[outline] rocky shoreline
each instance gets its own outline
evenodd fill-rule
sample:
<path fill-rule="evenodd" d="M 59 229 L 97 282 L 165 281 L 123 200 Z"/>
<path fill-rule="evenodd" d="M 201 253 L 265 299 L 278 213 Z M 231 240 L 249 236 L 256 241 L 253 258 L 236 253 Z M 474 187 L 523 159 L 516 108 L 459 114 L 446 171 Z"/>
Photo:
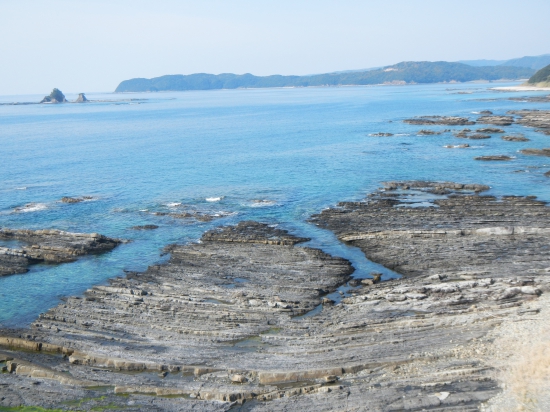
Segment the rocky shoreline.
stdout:
<path fill-rule="evenodd" d="M 29 265 L 44 263 L 54 264 L 72 262 L 83 255 L 104 253 L 113 249 L 123 241 L 119 239 L 114 239 L 95 233 L 90 234 L 65 232 L 58 230 L 16 230 L 0 228 L 0 241 L 17 242 L 19 247 L 0 247 L 0 276 L 27 273 Z"/>
<path fill-rule="evenodd" d="M 361 202 L 345 202 L 312 217 L 310 221 L 335 233 L 339 239 L 360 248 L 368 258 L 404 275 L 402 279 L 383 282 L 349 282 L 353 269 L 348 261 L 299 244 L 307 240 L 276 227 L 256 222 L 244 222 L 206 232 L 199 243 L 168 246 L 169 262 L 152 266 L 146 271 L 111 280 L 108 286 L 94 286 L 81 297 L 71 297 L 38 318 L 28 330 L 0 330 L 0 364 L 8 373 L 0 374 L 0 406 L 39 405 L 43 407 L 86 410 L 105 407 L 129 410 L 266 410 L 447 410 L 474 411 L 501 391 L 491 361 L 491 331 L 509 319 L 532 315 L 531 303 L 549 289 L 550 259 L 548 253 L 550 207 L 533 197 L 495 197 L 482 194 L 488 186 L 445 182 L 390 182 Z M 324 297 L 346 283 L 352 285 L 349 296 L 336 305 Z"/>

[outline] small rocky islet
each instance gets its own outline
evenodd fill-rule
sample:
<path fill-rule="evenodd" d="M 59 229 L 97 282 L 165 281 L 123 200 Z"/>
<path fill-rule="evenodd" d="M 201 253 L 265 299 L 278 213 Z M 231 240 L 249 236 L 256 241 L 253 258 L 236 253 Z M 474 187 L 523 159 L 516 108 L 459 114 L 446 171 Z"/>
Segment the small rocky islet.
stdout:
<path fill-rule="evenodd" d="M 69 103 L 64 94 L 58 89 L 54 88 L 51 93 L 43 98 L 39 103 L 42 104 L 47 103 L 52 104 Z M 73 103 L 84 103 L 89 102 L 84 93 L 79 93 L 77 99 Z"/>

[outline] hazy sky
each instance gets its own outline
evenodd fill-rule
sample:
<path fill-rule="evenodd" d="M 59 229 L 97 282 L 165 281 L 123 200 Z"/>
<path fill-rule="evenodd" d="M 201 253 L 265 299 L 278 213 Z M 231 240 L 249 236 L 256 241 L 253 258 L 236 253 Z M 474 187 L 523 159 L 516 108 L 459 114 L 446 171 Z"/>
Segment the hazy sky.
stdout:
<path fill-rule="evenodd" d="M 113 91 L 121 80 L 137 77 L 152 77 L 168 74 L 212 73 L 309 74 L 387 65 L 408 60 L 427 60 L 502 59 L 550 53 L 550 0 L 217 0 L 0 0 L 0 94 L 48 93 L 55 86 L 67 92 Z"/>

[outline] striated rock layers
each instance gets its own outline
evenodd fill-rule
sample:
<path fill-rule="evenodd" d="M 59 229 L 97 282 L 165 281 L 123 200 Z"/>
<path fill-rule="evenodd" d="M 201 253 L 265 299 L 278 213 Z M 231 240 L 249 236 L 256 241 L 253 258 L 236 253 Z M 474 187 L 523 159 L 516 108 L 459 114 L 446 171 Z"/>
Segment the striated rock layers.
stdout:
<path fill-rule="evenodd" d="M 422 116 L 410 119 L 405 119 L 404 122 L 409 124 L 416 125 L 446 125 L 455 126 L 472 125 L 476 123 L 466 118 L 462 117 L 442 116 Z"/>
<path fill-rule="evenodd" d="M 532 198 L 481 196 L 488 186 L 421 182 L 393 182 L 363 202 L 346 202 L 311 218 L 316 224 L 333 230 L 339 238 L 360 247 L 368 257 L 407 276 L 388 282 L 362 282 L 338 303 L 319 306 L 324 296 L 348 280 L 351 268 L 348 262 L 314 249 L 295 245 L 304 240 L 272 227 L 250 221 L 206 233 L 199 244 L 169 246 L 170 261 L 87 290 L 83 298 L 71 298 L 39 317 L 28 331 L 2 331 L 0 361 L 5 360 L 7 374 L 0 374 L 0 405 L 36 404 L 56 408 L 73 401 L 82 411 L 109 405 L 127 410 L 200 410 L 284 411 L 295 410 L 403 411 L 440 410 L 473 411 L 500 391 L 487 358 L 492 350 L 486 335 L 499 323 L 532 313 L 529 302 L 548 290 L 550 211 L 544 203 Z M 438 199 L 426 203 L 427 196 Z"/>
<path fill-rule="evenodd" d="M 530 127 L 537 128 L 537 131 L 545 134 L 550 136 L 550 110 L 521 110 L 517 111 L 510 111 L 509 114 L 516 115 L 521 118 L 516 122 L 519 124 Z"/>
<path fill-rule="evenodd" d="M 79 256 L 108 252 L 121 243 L 121 240 L 109 238 L 99 234 L 71 233 L 58 230 L 16 230 L 0 228 L 0 240 L 15 241 L 21 245 L 16 248 L 4 247 L 0 246 L 0 276 L 9 275 L 28 272 L 28 265 L 39 263 L 57 263 L 72 262 Z"/>

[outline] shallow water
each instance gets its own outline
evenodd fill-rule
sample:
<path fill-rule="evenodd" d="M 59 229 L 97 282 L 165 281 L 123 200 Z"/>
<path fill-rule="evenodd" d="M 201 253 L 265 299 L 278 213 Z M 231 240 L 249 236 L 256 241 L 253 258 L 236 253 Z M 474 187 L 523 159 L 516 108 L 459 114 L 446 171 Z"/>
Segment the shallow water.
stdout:
<path fill-rule="evenodd" d="M 0 106 L 0 139 L 2 158 L 0 169 L 0 226 L 12 228 L 52 228 L 80 232 L 96 232 L 133 241 L 101 256 L 90 256 L 66 265 L 36 265 L 26 274 L 0 278 L 0 325 L 23 327 L 67 295 L 78 295 L 91 286 L 125 274 L 124 269 L 141 271 L 160 260 L 161 249 L 167 244 L 197 241 L 207 228 L 251 218 L 272 223 L 313 239 L 307 246 L 319 247 L 327 252 L 351 259 L 361 278 L 378 267 L 365 259 L 360 251 L 338 242 L 333 234 L 306 223 L 309 216 L 344 200 L 359 200 L 385 180 L 428 179 L 490 184 L 494 194 L 536 195 L 550 201 L 549 180 L 542 174 L 550 168 L 550 159 L 518 154 L 517 149 L 548 146 L 549 137 L 520 126 L 507 127 L 508 132 L 522 132 L 533 141 L 524 143 L 502 141 L 498 135 L 483 141 L 465 141 L 449 135 L 416 136 L 423 127 L 404 124 L 401 119 L 422 115 L 460 115 L 475 118 L 474 112 L 488 109 L 500 114 L 512 109 L 530 108 L 549 109 L 550 104 L 507 101 L 504 97 L 545 93 L 498 93 L 487 90 L 495 84 L 425 85 L 394 87 L 358 87 L 203 91 L 125 95 L 87 95 L 91 99 L 122 99 L 137 98 L 146 100 L 59 105 Z M 180 213 L 188 211 L 219 214 L 222 218 L 206 223 L 152 214 L 156 212 Z M 503 154 L 517 157 L 511 162 L 474 162 L 474 156 Z M 59 203 L 63 196 L 93 196 L 92 200 L 75 204 Z M 0 102 L 40 100 L 40 96 L 0 96 Z M 157 224 L 157 230 L 130 230 L 134 225 Z M 443 145 L 469 143 L 470 149 L 443 149 Z M 392 132 L 394 137 L 369 137 L 369 133 Z M 456 128 L 439 125 L 431 129 Z M 456 94 L 466 90 L 472 94 Z"/>

